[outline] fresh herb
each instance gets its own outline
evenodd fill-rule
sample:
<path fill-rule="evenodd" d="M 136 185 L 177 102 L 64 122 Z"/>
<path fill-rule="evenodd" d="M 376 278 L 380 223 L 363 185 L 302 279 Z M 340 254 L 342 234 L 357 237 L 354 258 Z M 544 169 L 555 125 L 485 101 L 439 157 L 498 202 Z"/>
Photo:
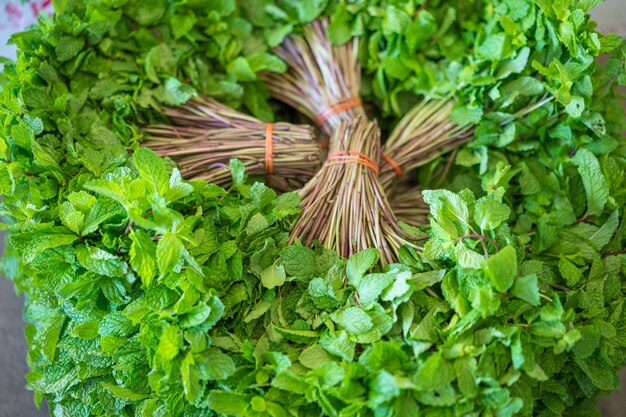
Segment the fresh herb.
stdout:
<path fill-rule="evenodd" d="M 176 2 L 56 1 L 57 14 L 13 38 L 19 49 L 17 63 L 7 63 L 0 77 L 0 207 L 9 236 L 3 271 L 27 297 L 28 384 L 38 404 L 45 398 L 54 416 L 416 416 L 594 416 L 595 398 L 617 388 L 616 369 L 626 362 L 623 282 L 626 270 L 626 147 L 621 136 L 626 120 L 614 84 L 625 84 L 626 47 L 619 37 L 597 34 L 586 13 L 598 1 L 420 1 L 290 2 L 269 0 Z M 325 13 L 331 15 L 327 38 L 338 45 L 359 37 L 363 82 L 360 96 L 378 105 L 371 115 L 401 115 L 423 98 L 453 98 L 452 122 L 474 125 L 474 139 L 451 155 L 434 159 L 417 172 L 424 202 L 430 206 L 430 228 L 422 249 L 395 245 L 393 255 L 344 240 L 349 260 L 315 242 L 288 245 L 301 211 L 298 193 L 281 194 L 262 184 L 249 181 L 243 162 L 231 160 L 229 188 L 185 180 L 173 162 L 137 145 L 147 125 L 168 122 L 161 106 L 180 106 L 199 92 L 269 122 L 284 109 L 271 102 L 262 78 L 286 67 L 268 51 L 301 34 L 301 28 Z M 360 165 L 336 198 L 344 199 L 357 183 L 388 208 L 377 178 Z M 613 55 L 605 65 L 596 63 L 593 58 L 604 51 Z M 359 140 L 359 146 L 379 147 L 378 142 Z M 344 216 L 339 228 L 353 225 Z"/>
<path fill-rule="evenodd" d="M 342 122 L 331 137 L 328 158 L 316 176 L 306 184 L 300 192 L 302 199 L 302 215 L 292 231 L 292 241 L 299 240 L 308 245 L 315 241 L 319 241 L 326 247 L 334 250 L 342 256 L 349 257 L 354 253 L 370 247 L 379 248 L 382 254 L 381 263 L 385 264 L 394 262 L 402 245 L 415 246 L 416 235 L 400 228 L 390 207 L 384 191 L 378 179 L 378 165 L 376 161 L 380 160 L 380 129 L 376 123 L 358 118 L 351 122 Z"/>
<path fill-rule="evenodd" d="M 314 130 L 309 126 L 282 122 L 269 124 L 263 123 L 257 119 L 229 108 L 214 100 L 204 97 L 198 97 L 178 107 L 164 109 L 164 114 L 174 121 L 174 125 L 151 125 L 144 129 L 145 135 L 143 145 L 149 147 L 163 157 L 168 157 L 175 161 L 185 179 L 202 180 L 220 185 L 228 184 L 230 177 L 228 163 L 231 158 L 241 159 L 249 175 L 265 176 L 268 186 L 285 191 L 299 188 L 314 175 L 320 164 L 320 146 L 316 140 Z"/>
<path fill-rule="evenodd" d="M 294 35 L 285 39 L 282 44 L 274 48 L 274 52 L 288 64 L 287 72 L 283 74 L 269 72 L 262 76 L 272 96 L 296 109 L 313 121 L 327 136 L 331 136 L 342 120 L 352 120 L 357 117 L 365 117 L 360 97 L 361 81 L 361 70 L 357 60 L 358 38 L 351 39 L 341 46 L 332 46 L 328 38 L 330 33 L 327 20 L 322 19 L 305 26 L 302 35 Z"/>

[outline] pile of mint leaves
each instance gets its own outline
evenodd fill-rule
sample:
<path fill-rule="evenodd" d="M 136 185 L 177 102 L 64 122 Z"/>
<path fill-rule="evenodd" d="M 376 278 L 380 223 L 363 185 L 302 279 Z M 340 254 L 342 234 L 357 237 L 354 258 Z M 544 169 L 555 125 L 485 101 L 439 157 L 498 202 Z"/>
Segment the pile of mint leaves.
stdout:
<path fill-rule="evenodd" d="M 442 417 L 465 416 L 595 416 L 595 398 L 619 387 L 615 371 L 626 362 L 626 312 L 624 308 L 626 171 L 625 117 L 614 85 L 625 84 L 626 48 L 619 37 L 599 35 L 586 14 L 597 0 L 400 1 L 384 0 L 337 1 L 201 0 L 180 1 L 58 0 L 55 17 L 41 17 L 38 25 L 11 38 L 19 49 L 17 63 L 6 59 L 0 79 L 0 208 L 9 237 L 2 271 L 26 297 L 26 337 L 29 345 L 27 382 L 38 404 L 45 398 L 53 416 L 239 416 Z M 330 38 L 338 44 L 358 34 L 366 100 L 376 106 L 374 115 L 391 123 L 423 96 L 451 97 L 458 102 L 455 120 L 476 124 L 475 139 L 454 155 L 437 159 L 417 173 L 430 208 L 429 238 L 421 252 L 402 248 L 398 262 L 380 271 L 376 249 L 368 249 L 346 260 L 319 246 L 286 245 L 300 210 L 297 193 L 278 194 L 261 183 L 249 180 L 240 162 L 231 161 L 232 188 L 184 181 L 173 163 L 139 147 L 142 126 L 162 118 L 160 106 L 181 104 L 200 92 L 269 121 L 289 114 L 269 97 L 257 74 L 262 71 L 285 71 L 285 64 L 271 54 L 271 48 L 321 14 L 331 15 Z M 594 59 L 603 52 L 612 54 L 604 65 Z M 448 168 L 444 183 L 437 173 Z"/>

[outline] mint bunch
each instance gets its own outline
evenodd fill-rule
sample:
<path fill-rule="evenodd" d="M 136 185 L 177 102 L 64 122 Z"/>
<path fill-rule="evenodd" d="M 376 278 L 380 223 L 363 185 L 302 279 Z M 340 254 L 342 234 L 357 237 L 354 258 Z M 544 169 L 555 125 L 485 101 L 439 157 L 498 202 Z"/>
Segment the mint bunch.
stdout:
<path fill-rule="evenodd" d="M 618 388 L 616 369 L 625 363 L 624 311 L 626 171 L 625 118 L 615 84 L 624 84 L 625 45 L 618 37 L 598 34 L 586 13 L 598 1 L 306 1 L 55 1 L 57 14 L 11 39 L 19 48 L 17 63 L 6 61 L 0 80 L 0 176 L 2 228 L 10 233 L 2 271 L 27 298 L 28 386 L 55 416 L 271 416 L 596 416 L 595 398 Z M 267 121 L 292 115 L 271 100 L 258 74 L 287 68 L 270 50 L 321 14 L 330 16 L 329 36 L 337 44 L 361 36 L 360 61 L 365 71 L 363 97 L 376 105 L 371 113 L 392 123 L 425 95 L 455 100 L 454 121 L 475 125 L 474 139 L 452 155 L 440 156 L 417 171 L 431 215 L 423 248 L 399 247 L 397 262 L 380 268 L 378 249 L 368 248 L 345 260 L 320 245 L 286 244 L 300 213 L 300 198 L 248 180 L 242 161 L 230 161 L 231 188 L 184 180 L 173 162 L 139 146 L 142 126 L 164 121 L 161 105 L 179 105 L 199 92 Z M 599 64 L 593 58 L 604 52 L 612 54 L 607 63 Z"/>

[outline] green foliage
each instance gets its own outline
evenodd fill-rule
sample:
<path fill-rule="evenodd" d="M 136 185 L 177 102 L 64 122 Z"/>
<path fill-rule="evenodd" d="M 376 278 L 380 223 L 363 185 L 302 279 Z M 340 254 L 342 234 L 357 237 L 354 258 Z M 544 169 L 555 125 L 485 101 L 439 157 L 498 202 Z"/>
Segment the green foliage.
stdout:
<path fill-rule="evenodd" d="M 3 271 L 27 297 L 28 384 L 39 404 L 45 397 L 54 416 L 362 416 L 573 416 L 592 410 L 595 397 L 617 388 L 616 368 L 626 361 L 624 293 L 626 222 L 626 148 L 618 133 L 624 129 L 623 110 L 611 83 L 626 84 L 624 43 L 617 37 L 597 35 L 586 13 L 597 1 L 500 0 L 496 1 L 323 1 L 76 1 L 54 1 L 58 14 L 12 39 L 19 49 L 18 62 L 6 64 L 0 79 L 0 206 L 9 235 Z M 172 163 L 136 146 L 141 125 L 161 119 L 160 105 L 183 103 L 199 91 L 270 121 L 274 114 L 257 73 L 286 69 L 267 49 L 322 13 L 332 14 L 329 37 L 338 44 L 361 34 L 361 61 L 365 70 L 364 96 L 378 105 L 379 113 L 399 115 L 421 95 L 455 96 L 454 122 L 476 124 L 474 141 L 459 151 L 442 188 L 423 193 L 432 213 L 429 236 L 421 252 L 401 247 L 399 262 L 377 270 L 378 250 L 371 248 L 345 260 L 319 246 L 287 245 L 290 229 L 300 211 L 297 194 L 278 195 L 260 182 L 251 184 L 240 161 L 231 160 L 232 189 L 184 181 Z M 447 160 L 437 159 L 420 171 L 422 185 L 432 179 Z M 600 52 L 613 54 L 606 66 L 593 62 Z"/>

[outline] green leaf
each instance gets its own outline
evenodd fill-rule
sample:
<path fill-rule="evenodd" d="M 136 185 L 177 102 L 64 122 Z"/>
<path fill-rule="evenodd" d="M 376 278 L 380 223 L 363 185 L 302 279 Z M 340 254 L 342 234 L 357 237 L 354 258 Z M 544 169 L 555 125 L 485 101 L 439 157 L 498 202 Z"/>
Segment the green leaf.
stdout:
<path fill-rule="evenodd" d="M 263 71 L 269 71 L 273 72 L 282 73 L 287 70 L 287 65 L 281 59 L 274 55 L 267 53 L 258 53 L 256 54 L 252 54 L 247 57 L 248 62 L 252 70 L 257 73 Z"/>
<path fill-rule="evenodd" d="M 157 244 L 156 254 L 158 269 L 161 276 L 165 276 L 174 270 L 174 268 L 182 259 L 184 248 L 182 241 L 172 232 L 166 232 Z"/>
<path fill-rule="evenodd" d="M 434 270 L 432 271 L 415 274 L 413 278 L 415 290 L 421 290 L 432 286 L 442 281 L 446 273 L 446 270 Z"/>
<path fill-rule="evenodd" d="M 89 322 L 82 323 L 72 328 L 71 333 L 73 337 L 77 337 L 86 340 L 90 340 L 96 338 L 98 335 L 98 331 L 100 323 L 97 321 L 87 321 Z"/>
<path fill-rule="evenodd" d="M 121 206 L 112 200 L 104 198 L 99 198 L 88 211 L 84 219 L 84 223 L 82 231 L 82 235 L 88 235 L 96 231 L 101 224 L 120 213 L 122 209 Z"/>
<path fill-rule="evenodd" d="M 55 50 L 56 56 L 58 60 L 62 62 L 67 61 L 73 58 L 84 48 L 85 42 L 82 37 L 62 36 L 58 41 Z"/>
<path fill-rule="evenodd" d="M 126 3 L 126 13 L 139 23 L 141 25 L 153 25 L 160 21 L 164 14 L 167 8 L 167 2 L 164 0 L 155 0 L 149 3 L 137 2 Z"/>
<path fill-rule="evenodd" d="M 384 290 L 394 282 L 395 278 L 393 274 L 385 273 L 375 273 L 373 274 L 369 274 L 351 283 L 357 291 L 360 304 L 366 308 L 378 300 Z"/>
<path fill-rule="evenodd" d="M 580 118 L 585 110 L 585 102 L 582 97 L 574 96 L 565 106 L 566 111 L 571 117 L 576 118 Z"/>
<path fill-rule="evenodd" d="M 174 168 L 170 177 L 169 182 L 169 190 L 166 192 L 165 197 L 166 201 L 169 203 L 175 202 L 189 195 L 193 192 L 193 186 L 182 179 L 179 169 Z"/>
<path fill-rule="evenodd" d="M 196 90 L 192 86 L 181 83 L 177 78 L 169 77 L 165 80 L 164 86 L 158 89 L 156 93 L 158 98 L 164 103 L 170 105 L 180 105 L 185 103 L 197 94 Z"/>
<path fill-rule="evenodd" d="M 348 362 L 352 362 L 355 354 L 356 342 L 351 340 L 346 332 L 342 330 L 336 333 L 325 333 L 320 339 L 320 345 L 331 354 L 336 356 Z"/>
<path fill-rule="evenodd" d="M 130 257 L 130 264 L 133 269 L 140 277 L 144 285 L 150 285 L 157 272 L 157 247 L 148 234 L 140 230 L 134 230 L 129 236 L 131 240 L 131 244 L 129 253 Z"/>
<path fill-rule="evenodd" d="M 25 123 L 20 123 L 11 127 L 11 136 L 14 143 L 18 146 L 30 152 L 32 148 L 32 143 L 34 139 L 34 135 L 32 131 L 29 126 Z"/>
<path fill-rule="evenodd" d="M 138 393 L 132 390 L 127 388 L 121 387 L 117 385 L 109 383 L 102 383 L 101 386 L 108 391 L 114 396 L 120 400 L 134 402 L 142 400 L 149 396 L 146 394 Z"/>
<path fill-rule="evenodd" d="M 428 357 L 424 363 L 419 368 L 415 376 L 415 379 L 418 389 L 431 391 L 440 389 L 453 380 L 455 376 L 454 366 L 439 353 L 434 353 Z"/>
<path fill-rule="evenodd" d="M 245 167 L 241 161 L 237 159 L 231 159 L 229 162 L 229 167 L 232 180 L 233 187 L 236 188 L 243 186 L 245 182 L 247 177 Z"/>
<path fill-rule="evenodd" d="M 189 354 L 186 355 L 181 363 L 180 371 L 182 379 L 183 390 L 187 401 L 194 402 L 198 399 L 202 392 L 200 381 L 199 372 L 194 360 L 194 355 Z"/>
<path fill-rule="evenodd" d="M 73 234 L 47 234 L 36 232 L 28 232 L 11 235 L 11 244 L 16 245 L 18 240 L 20 241 L 20 245 L 24 245 L 23 250 L 25 262 L 31 262 L 40 254 L 47 250 L 71 244 L 79 238 Z"/>
<path fill-rule="evenodd" d="M 310 369 L 314 369 L 334 359 L 321 345 L 316 344 L 306 348 L 299 354 L 298 361 L 303 365 Z"/>
<path fill-rule="evenodd" d="M 332 314 L 331 317 L 334 322 L 341 326 L 350 334 L 356 335 L 364 333 L 373 328 L 374 324 L 370 316 L 362 309 L 358 307 L 347 307 Z"/>
<path fill-rule="evenodd" d="M 278 286 L 282 286 L 285 282 L 286 276 L 285 270 L 282 265 L 272 264 L 261 273 L 261 281 L 264 287 L 269 288 L 273 288 Z"/>
<path fill-rule="evenodd" d="M 499 34 L 491 35 L 486 38 L 483 42 L 477 49 L 477 55 L 482 58 L 487 60 L 494 61 L 498 61 L 503 57 L 506 45 L 506 36 L 500 32 Z"/>
<path fill-rule="evenodd" d="M 180 321 L 181 327 L 185 328 L 198 326 L 204 323 L 209 317 L 211 313 L 211 308 L 204 303 L 200 304 L 195 306 L 182 317 Z"/>
<path fill-rule="evenodd" d="M 208 393 L 207 400 L 208 407 L 215 412 L 227 415 L 233 415 L 238 416 L 243 414 L 248 406 L 249 400 L 249 396 L 234 392 L 221 391 L 213 390 Z"/>
<path fill-rule="evenodd" d="M 470 125 L 477 124 L 482 118 L 484 112 L 482 108 L 474 106 L 459 106 L 453 110 L 451 117 L 453 122 L 459 125 Z"/>
<path fill-rule="evenodd" d="M 619 222 L 619 214 L 617 210 L 615 210 L 611 214 L 607 220 L 593 235 L 589 237 L 591 244 L 600 252 L 610 241 L 618 226 Z"/>
<path fill-rule="evenodd" d="M 386 9 L 383 20 L 381 30 L 386 34 L 402 34 L 410 23 L 411 22 L 411 18 L 406 11 L 393 5 L 389 5 Z"/>
<path fill-rule="evenodd" d="M 134 331 L 134 325 L 122 312 L 112 312 L 104 317 L 100 322 L 98 330 L 98 334 L 102 336 L 106 336 L 123 337 L 128 336 Z"/>
<path fill-rule="evenodd" d="M 256 73 L 252 69 L 248 60 L 244 57 L 238 57 L 228 64 L 227 68 L 227 72 L 235 77 L 239 81 L 248 81 L 246 82 L 255 81 L 257 78 Z"/>
<path fill-rule="evenodd" d="M 162 196 L 167 192 L 169 183 L 167 174 L 163 160 L 153 151 L 147 148 L 140 148 L 133 153 L 133 161 L 142 178 L 150 187 L 152 193 Z"/>
<path fill-rule="evenodd" d="M 309 248 L 301 246 L 286 246 L 280 253 L 280 261 L 286 273 L 290 276 L 305 278 L 309 278 L 315 276 L 316 272 L 316 266 L 315 253 Z"/>
<path fill-rule="evenodd" d="M 333 288 L 330 282 L 328 282 L 321 278 L 315 278 L 309 282 L 308 292 L 311 297 L 314 304 L 319 308 L 329 310 L 337 307 L 340 303 L 340 301 L 336 299 Z"/>
<path fill-rule="evenodd" d="M 509 218 L 510 210 L 508 206 L 495 200 L 488 198 L 481 198 L 475 203 L 474 210 L 474 220 L 483 231 L 494 230 Z"/>
<path fill-rule="evenodd" d="M 66 202 L 61 205 L 59 213 L 61 221 L 63 224 L 75 233 L 80 235 L 83 228 L 85 215 L 79 211 L 75 210 L 71 203 Z"/>
<path fill-rule="evenodd" d="M 619 387 L 619 379 L 615 372 L 614 368 L 609 365 L 601 356 L 591 356 L 585 359 L 576 359 L 576 363 L 588 378 L 594 386 L 601 390 L 608 391 L 613 391 Z"/>
<path fill-rule="evenodd" d="M 540 305 L 539 290 L 537 284 L 537 274 L 531 274 L 523 277 L 519 277 L 517 278 L 513 287 L 511 290 L 511 294 L 516 297 L 521 299 L 534 306 Z"/>
<path fill-rule="evenodd" d="M 456 261 L 460 267 L 464 268 L 473 269 L 480 269 L 484 262 L 485 258 L 481 255 L 465 246 L 463 242 L 461 241 L 455 245 L 454 254 L 455 252 Z"/>
<path fill-rule="evenodd" d="M 296 2 L 292 5 L 296 8 L 299 22 L 309 22 L 313 20 L 319 16 L 324 10 L 328 4 L 328 0 L 312 0 L 304 2 Z"/>
<path fill-rule="evenodd" d="M 562 257 L 559 261 L 558 265 L 559 271 L 565 280 L 569 287 L 574 287 L 580 280 L 583 276 L 583 274 L 577 266 L 572 263 L 566 258 Z"/>
<path fill-rule="evenodd" d="M 369 248 L 355 254 L 348 259 L 346 266 L 346 274 L 351 285 L 355 285 L 361 277 L 377 263 L 379 258 L 379 251 L 373 248 Z"/>
<path fill-rule="evenodd" d="M 522 72 L 525 68 L 528 62 L 528 59 L 530 55 L 531 49 L 527 47 L 523 47 L 518 53 L 516 57 L 514 58 L 503 61 L 501 63 L 498 67 L 496 78 L 501 79 L 505 78 L 512 74 L 518 74 Z"/>
<path fill-rule="evenodd" d="M 307 392 L 310 388 L 309 384 L 301 378 L 289 371 L 279 373 L 272 381 L 272 386 L 281 390 L 298 394 L 303 394 Z"/>
<path fill-rule="evenodd" d="M 492 283 L 495 289 L 500 292 L 507 292 L 512 286 L 517 275 L 517 259 L 515 249 L 511 246 L 507 246 L 494 255 L 493 255 L 486 260 L 483 265 L 483 270 Z"/>
<path fill-rule="evenodd" d="M 76 255 L 77 259 L 84 268 L 94 273 L 111 277 L 122 277 L 128 272 L 128 265 L 120 258 L 100 248 L 83 245 L 76 248 Z"/>
<path fill-rule="evenodd" d="M 400 300 L 404 301 L 404 297 L 410 295 L 412 291 L 411 281 L 413 277 L 410 269 L 404 265 L 393 264 L 389 268 L 387 274 L 393 277 L 391 284 L 385 288 L 382 294 L 382 301 L 390 301 L 399 302 Z M 413 287 L 418 290 L 421 289 L 419 284 Z M 423 280 L 421 284 L 424 284 Z"/>
<path fill-rule="evenodd" d="M 577 167 L 585 188 L 587 199 L 587 216 L 598 215 L 602 213 L 607 203 L 609 196 L 608 186 L 597 159 L 591 152 L 581 147 L 572 160 Z"/>
<path fill-rule="evenodd" d="M 209 349 L 201 354 L 201 362 L 206 368 L 207 375 L 210 380 L 222 380 L 226 379 L 235 373 L 236 367 L 231 357 L 216 349 L 209 348 Z"/>
<path fill-rule="evenodd" d="M 250 190 L 250 194 L 252 201 L 256 208 L 262 211 L 263 210 L 276 200 L 277 196 L 275 191 L 261 183 L 257 182 L 253 184 Z"/>
<path fill-rule="evenodd" d="M 401 391 L 397 385 L 394 376 L 385 371 L 381 371 L 376 373 L 370 384 L 369 406 L 375 409 L 381 407 L 384 403 L 391 402 L 400 395 Z"/>
<path fill-rule="evenodd" d="M 171 24 L 171 29 L 173 34 L 176 39 L 179 39 L 188 34 L 193 28 L 196 22 L 196 19 L 194 15 L 177 15 L 172 16 Z"/>
<path fill-rule="evenodd" d="M 159 341 L 156 353 L 161 358 L 166 361 L 170 361 L 176 357 L 183 346 L 182 335 L 177 326 L 168 326 L 164 328 Z"/>

